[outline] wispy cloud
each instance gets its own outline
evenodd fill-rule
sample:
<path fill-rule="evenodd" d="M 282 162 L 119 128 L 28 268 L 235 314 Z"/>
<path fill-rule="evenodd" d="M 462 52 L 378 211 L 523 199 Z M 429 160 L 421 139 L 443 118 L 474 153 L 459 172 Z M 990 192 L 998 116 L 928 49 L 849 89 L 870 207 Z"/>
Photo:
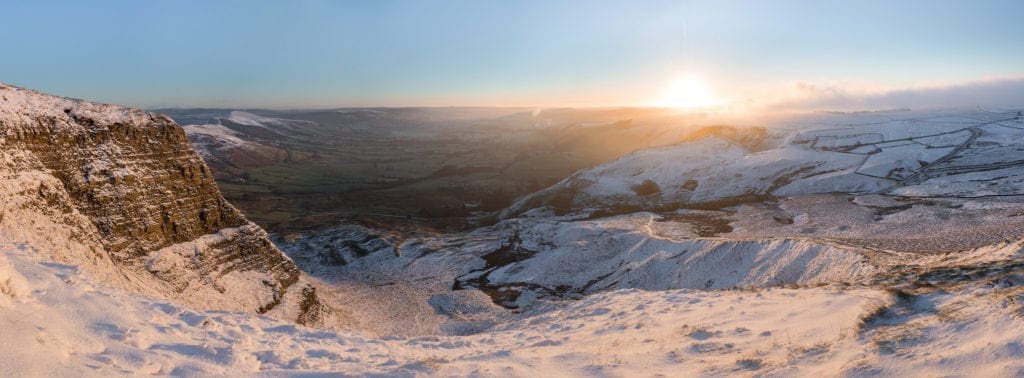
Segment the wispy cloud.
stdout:
<path fill-rule="evenodd" d="M 866 83 L 847 81 L 815 83 L 809 82 L 797 82 L 782 90 L 777 100 L 756 102 L 764 109 L 781 111 L 794 110 L 873 110 L 899 108 L 956 108 L 977 107 L 1024 108 L 1024 77 L 999 77 L 967 82 L 925 85 L 902 88 L 887 87 Z"/>

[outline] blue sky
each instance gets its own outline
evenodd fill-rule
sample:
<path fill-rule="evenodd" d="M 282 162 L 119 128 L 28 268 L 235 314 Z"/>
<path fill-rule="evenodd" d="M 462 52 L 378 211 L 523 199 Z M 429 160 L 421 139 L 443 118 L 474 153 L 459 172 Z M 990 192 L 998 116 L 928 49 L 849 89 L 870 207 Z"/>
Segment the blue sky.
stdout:
<path fill-rule="evenodd" d="M 319 107 L 378 105 L 626 105 L 646 103 L 677 76 L 696 74 L 728 98 L 746 98 L 789 83 L 853 83 L 857 87 L 891 88 L 949 84 L 1024 75 L 1024 1 L 386 1 L 0 1 L 0 81 L 63 95 L 144 107 L 209 106 Z"/>

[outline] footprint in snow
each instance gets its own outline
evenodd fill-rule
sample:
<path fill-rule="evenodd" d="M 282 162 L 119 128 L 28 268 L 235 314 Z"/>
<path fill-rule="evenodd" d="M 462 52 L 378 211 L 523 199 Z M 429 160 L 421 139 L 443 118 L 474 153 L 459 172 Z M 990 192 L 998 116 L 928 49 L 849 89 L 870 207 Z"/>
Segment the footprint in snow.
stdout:
<path fill-rule="evenodd" d="M 688 335 L 692 338 L 699 340 L 705 340 L 715 336 L 716 334 L 717 333 L 712 333 L 707 331 L 703 329 L 699 329 L 692 332 Z"/>

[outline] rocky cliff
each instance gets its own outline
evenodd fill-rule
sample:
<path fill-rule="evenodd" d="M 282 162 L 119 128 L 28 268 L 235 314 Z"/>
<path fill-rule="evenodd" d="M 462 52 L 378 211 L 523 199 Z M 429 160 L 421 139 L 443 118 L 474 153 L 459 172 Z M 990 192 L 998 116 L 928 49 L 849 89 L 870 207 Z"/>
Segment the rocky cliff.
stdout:
<path fill-rule="evenodd" d="M 78 265 L 112 283 L 177 300 L 198 308 L 270 312 L 283 302 L 302 303 L 306 297 L 316 297 L 301 279 L 298 268 L 269 241 L 265 232 L 242 215 L 221 196 L 208 167 L 191 148 L 181 127 L 165 116 L 134 109 L 52 96 L 0 83 L 0 242 L 32 246 L 62 262 Z M 311 314 L 289 314 L 293 317 L 311 318 Z"/>

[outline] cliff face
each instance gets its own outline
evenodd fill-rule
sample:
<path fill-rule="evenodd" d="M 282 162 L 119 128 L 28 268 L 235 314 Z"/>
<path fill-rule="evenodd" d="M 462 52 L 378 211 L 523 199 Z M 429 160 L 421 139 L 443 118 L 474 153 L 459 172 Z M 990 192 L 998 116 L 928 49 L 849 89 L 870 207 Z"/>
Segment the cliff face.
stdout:
<path fill-rule="evenodd" d="M 208 167 L 191 148 L 181 127 L 165 116 L 122 107 L 62 98 L 0 84 L 0 203 L 0 241 L 35 246 L 62 262 L 82 265 L 109 280 L 146 292 L 160 294 L 196 307 L 267 312 L 283 301 L 287 291 L 303 292 L 294 287 L 301 277 L 295 265 L 270 243 L 265 232 L 250 222 L 221 196 Z"/>

